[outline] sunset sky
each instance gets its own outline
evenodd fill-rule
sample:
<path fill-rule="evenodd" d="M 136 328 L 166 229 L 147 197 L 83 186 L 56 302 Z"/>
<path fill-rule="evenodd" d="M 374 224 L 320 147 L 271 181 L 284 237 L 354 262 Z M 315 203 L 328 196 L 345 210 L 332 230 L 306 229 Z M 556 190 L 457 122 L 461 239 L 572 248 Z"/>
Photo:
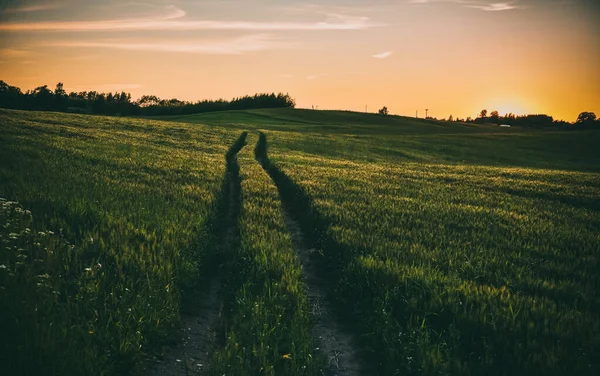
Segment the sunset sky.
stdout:
<path fill-rule="evenodd" d="M 438 118 L 475 116 L 482 108 L 517 113 L 546 113 L 572 122 L 581 111 L 594 111 L 600 116 L 600 2 L 596 0 L 323 0 L 316 1 L 280 0 L 237 1 L 233 0 L 78 0 L 22 1 L 0 0 L 0 79 L 26 90 L 45 84 L 53 88 L 58 81 L 64 82 L 66 91 L 128 91 L 136 98 L 144 94 L 187 100 L 226 98 L 259 92 L 287 92 L 296 99 L 299 107 L 317 106 L 321 109 L 376 110 L 385 104 L 393 114 L 414 116 L 417 108 L 421 117 L 428 107 L 430 115 Z"/>

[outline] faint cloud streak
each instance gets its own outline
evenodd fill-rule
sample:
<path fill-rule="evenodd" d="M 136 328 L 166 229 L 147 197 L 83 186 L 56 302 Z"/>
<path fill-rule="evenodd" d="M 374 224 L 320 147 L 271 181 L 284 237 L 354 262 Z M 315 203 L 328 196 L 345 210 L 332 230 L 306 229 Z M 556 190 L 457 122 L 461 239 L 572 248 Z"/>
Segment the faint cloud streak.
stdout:
<path fill-rule="evenodd" d="M 393 51 L 387 51 L 385 52 L 373 55 L 371 56 L 378 59 L 384 59 L 390 57 L 393 53 Z"/>
<path fill-rule="evenodd" d="M 492 2 L 488 1 L 464 0 L 408 0 L 408 4 L 420 4 L 443 3 L 453 3 L 462 5 L 463 7 L 477 9 L 484 11 L 502 11 L 516 9 L 521 7 L 515 5 L 515 1 L 509 2 Z"/>
<path fill-rule="evenodd" d="M 315 79 L 328 76 L 329 74 L 324 73 L 322 74 L 316 74 L 310 75 L 305 78 L 308 80 L 315 80 Z"/>
<path fill-rule="evenodd" d="M 164 41 L 155 41 L 151 42 L 141 41 L 108 41 L 60 42 L 54 43 L 53 46 L 64 47 L 75 47 L 102 48 L 135 51 L 174 52 L 180 53 L 232 55 L 244 53 L 287 48 L 293 48 L 294 44 L 286 43 L 264 34 L 258 34 L 254 35 L 248 35 L 228 40 L 214 41 L 204 41 L 184 43 L 175 43 Z"/>
<path fill-rule="evenodd" d="M 106 31 L 133 30 L 230 30 L 263 31 L 303 30 L 307 31 L 332 30 L 359 30 L 381 25 L 371 23 L 369 17 L 338 14 L 327 14 L 325 21 L 317 22 L 288 22 L 276 21 L 272 22 L 250 21 L 216 20 L 187 20 L 182 18 L 186 16 L 186 12 L 173 6 L 168 6 L 166 15 L 145 18 L 116 20 L 92 21 L 79 21 L 57 22 L 50 21 L 40 22 L 6 23 L 0 23 L 0 30 L 5 31 Z"/>
<path fill-rule="evenodd" d="M 480 5 L 466 5 L 466 7 L 474 8 L 479 9 L 485 11 L 500 11 L 516 9 L 518 7 L 510 3 L 490 3 L 492 4 Z"/>

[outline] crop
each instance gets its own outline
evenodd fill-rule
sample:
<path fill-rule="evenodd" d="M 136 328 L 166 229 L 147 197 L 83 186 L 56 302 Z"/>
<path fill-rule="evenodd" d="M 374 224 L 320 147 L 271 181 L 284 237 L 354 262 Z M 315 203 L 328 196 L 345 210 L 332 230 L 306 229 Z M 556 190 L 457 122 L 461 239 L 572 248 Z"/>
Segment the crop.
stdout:
<path fill-rule="evenodd" d="M 378 154 L 377 149 L 387 141 L 364 145 L 364 153 L 342 158 L 327 155 L 343 153 L 345 143 L 352 142 L 347 135 L 327 135 L 323 152 L 318 154 L 306 152 L 319 148 L 319 136 L 313 137 L 310 147 L 292 151 L 294 137 L 305 138 L 292 133 L 272 132 L 272 159 L 283 173 L 282 186 L 290 192 L 290 202 L 315 248 L 320 249 L 323 274 L 336 286 L 332 298 L 337 302 L 341 316 L 353 325 L 362 343 L 367 362 L 376 366 L 378 374 L 564 374 L 568 373 L 593 374 L 599 365 L 595 355 L 600 348 L 600 300 L 598 296 L 600 261 L 598 257 L 600 220 L 598 201 L 600 190 L 598 173 L 573 170 L 534 169 L 526 166 L 542 161 L 514 160 L 520 157 L 515 149 L 511 162 L 523 167 L 496 167 L 474 164 L 429 163 L 409 161 L 400 153 Z M 561 155 L 559 149 L 544 156 L 546 164 Z M 422 137 L 419 148 L 426 150 L 427 145 Z M 500 149 L 509 147 L 497 140 Z"/>
<path fill-rule="evenodd" d="M 200 289 L 209 271 L 213 210 L 218 206 L 225 170 L 225 151 L 239 133 L 206 127 L 141 120 L 45 113 L 2 111 L 0 117 L 0 196 L 11 200 L 2 201 L 0 269 L 0 320 L 3 332 L 0 349 L 6 373 L 45 374 L 122 374 L 141 367 L 146 356 L 161 352 L 161 344 L 167 344 L 178 322 L 180 303 Z"/>
<path fill-rule="evenodd" d="M 335 288 L 330 298 L 337 303 L 339 317 L 353 327 L 362 347 L 365 360 L 379 374 L 589 374 L 597 373 L 599 366 L 596 354 L 600 351 L 599 282 L 600 217 L 598 213 L 600 192 L 600 156 L 596 151 L 599 132 L 539 131 L 421 121 L 397 117 L 380 118 L 363 114 L 317 111 L 262 110 L 233 112 L 226 117 L 211 114 L 178 118 L 178 122 L 203 122 L 264 130 L 269 140 L 270 169 L 283 199 L 301 224 L 304 234 L 315 250 L 313 260 L 322 267 L 322 275 Z"/>
<path fill-rule="evenodd" d="M 600 367 L 600 272 L 600 155 L 596 152 L 600 131 L 549 131 L 509 129 L 342 112 L 271 109 L 171 117 L 163 121 L 0 110 L 0 341 L 0 357 L 8 373 L 81 374 L 134 374 L 143 371 L 146 357 L 159 356 L 174 342 L 180 310 L 193 314 L 209 277 L 221 272 L 223 315 L 208 374 L 323 375 L 324 361 L 312 332 L 311 313 L 300 265 L 285 219 L 291 217 L 298 223 L 323 287 L 336 309 L 335 318 L 351 330 L 369 375 L 531 375 L 598 374 Z M 243 130 L 249 130 L 248 145 L 234 158 L 244 141 Z"/>
<path fill-rule="evenodd" d="M 281 211 L 281 203 L 275 185 L 255 160 L 251 148 L 245 147 L 238 156 L 241 182 L 241 207 L 239 221 L 240 244 L 228 267 L 227 282 L 228 297 L 225 312 L 225 337 L 224 346 L 216 352 L 212 372 L 216 375 L 228 374 L 237 375 L 253 374 L 270 375 L 313 375 L 317 373 L 320 360 L 317 355 L 313 355 L 313 342 L 310 328 L 309 307 L 302 283 L 301 268 Z M 249 142 L 257 140 L 254 135 Z"/>

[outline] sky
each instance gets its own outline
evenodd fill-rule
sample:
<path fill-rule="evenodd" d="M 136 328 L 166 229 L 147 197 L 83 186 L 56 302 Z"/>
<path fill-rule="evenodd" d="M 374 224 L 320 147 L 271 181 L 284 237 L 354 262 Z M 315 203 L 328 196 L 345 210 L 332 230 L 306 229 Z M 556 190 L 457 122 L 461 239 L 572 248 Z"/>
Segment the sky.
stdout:
<path fill-rule="evenodd" d="M 391 113 L 410 116 L 427 114 L 439 118 L 476 116 L 482 108 L 507 113 L 545 113 L 572 122 L 581 111 L 593 111 L 600 115 L 600 0 L 324 0 L 304 1 L 294 0 L 0 0 L 0 79 L 25 91 L 46 84 L 52 88 L 61 81 L 67 91 L 128 91 L 135 98 L 148 94 L 183 100 L 229 98 L 260 92 L 285 92 L 295 98 L 299 107 L 373 112 L 385 105 Z"/>

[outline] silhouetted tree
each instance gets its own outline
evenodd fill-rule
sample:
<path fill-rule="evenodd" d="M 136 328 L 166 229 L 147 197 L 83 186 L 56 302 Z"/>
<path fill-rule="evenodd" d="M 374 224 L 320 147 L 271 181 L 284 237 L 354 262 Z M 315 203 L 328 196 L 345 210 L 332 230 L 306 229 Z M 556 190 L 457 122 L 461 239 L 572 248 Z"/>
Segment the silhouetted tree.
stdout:
<path fill-rule="evenodd" d="M 495 110 L 490 113 L 490 118 L 494 123 L 498 123 L 500 116 L 499 117 L 499 112 L 496 110 Z"/>
<path fill-rule="evenodd" d="M 585 126 L 593 125 L 596 121 L 597 118 L 595 113 L 593 112 L 583 112 L 578 115 L 578 117 L 576 121 L 576 125 Z"/>
<path fill-rule="evenodd" d="M 144 95 L 138 99 L 137 104 L 141 107 L 143 107 L 158 106 L 160 102 L 159 98 L 153 95 Z"/>
<path fill-rule="evenodd" d="M 68 96 L 65 90 L 64 91 L 63 83 L 59 82 L 56 86 L 54 93 L 54 109 L 60 111 L 66 111 L 68 107 Z"/>
<path fill-rule="evenodd" d="M 294 108 L 296 104 L 295 100 L 288 94 L 279 93 L 261 94 L 234 98 L 229 101 L 222 99 L 191 102 L 175 99 L 162 99 L 152 95 L 145 95 L 139 98 L 136 102 L 132 102 L 130 94 L 125 92 L 115 93 L 101 93 L 94 91 L 87 91 L 66 93 L 63 83 L 59 82 L 53 92 L 45 85 L 23 93 L 18 87 L 11 86 L 5 82 L 0 80 L 0 107 L 5 108 L 36 110 L 46 110 L 119 115 L 180 115 L 216 111 L 281 107 Z M 556 121 L 550 116 L 541 114 L 534 115 L 518 116 L 510 113 L 501 118 L 497 111 L 492 111 L 491 118 L 512 125 L 536 127 L 552 127 L 559 128 L 571 123 Z M 593 112 L 582 112 L 578 117 L 575 124 L 581 127 L 585 125 L 600 125 Z M 465 122 L 485 123 L 487 119 L 487 110 L 480 111 L 480 117 L 474 120 L 469 116 Z M 377 112 L 383 115 L 389 114 L 388 110 L 385 106 Z M 464 121 L 451 115 L 448 120 L 457 122 Z"/>
<path fill-rule="evenodd" d="M 50 110 L 53 108 L 54 96 L 51 90 L 46 85 L 37 87 L 33 91 L 28 93 L 31 98 L 32 96 L 34 109 L 46 110 Z"/>
<path fill-rule="evenodd" d="M 66 98 L 67 94 L 65 90 L 64 91 L 64 86 L 62 82 L 58 82 L 60 83 L 57 83 L 54 93 L 54 95 L 63 96 L 65 96 Z"/>
<path fill-rule="evenodd" d="M 0 107 L 11 108 L 25 108 L 25 98 L 20 88 L 8 85 L 6 82 L 0 80 Z"/>
<path fill-rule="evenodd" d="M 545 128 L 552 127 L 556 125 L 552 117 L 544 114 L 536 114 L 520 116 L 516 116 L 509 114 L 504 117 L 500 118 L 501 122 L 505 124 L 516 126 Z"/>
<path fill-rule="evenodd" d="M 230 101 L 222 99 L 214 100 L 205 100 L 194 102 L 182 101 L 175 98 L 169 99 L 161 99 L 153 95 L 142 96 L 138 101 L 132 102 L 130 93 L 101 93 L 94 91 L 72 92 L 67 94 L 62 83 L 57 83 L 54 93 L 45 85 L 23 94 L 19 88 L 8 85 L 5 81 L 0 81 L 0 107 L 20 109 L 61 111 L 118 115 L 129 115 L 133 114 L 156 115 L 183 114 L 240 109 L 288 107 L 293 109 L 296 105 L 295 100 L 288 94 L 279 93 L 261 94 L 236 98 Z"/>

